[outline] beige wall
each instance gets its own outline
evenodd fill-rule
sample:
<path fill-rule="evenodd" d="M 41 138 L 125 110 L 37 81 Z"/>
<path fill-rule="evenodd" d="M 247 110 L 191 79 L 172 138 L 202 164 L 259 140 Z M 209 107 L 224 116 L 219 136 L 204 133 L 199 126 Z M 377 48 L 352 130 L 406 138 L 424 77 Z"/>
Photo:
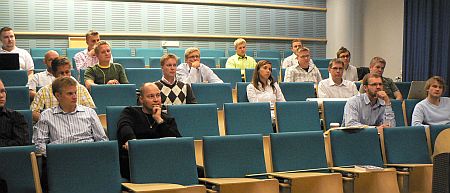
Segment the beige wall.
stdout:
<path fill-rule="evenodd" d="M 351 63 L 357 66 L 369 66 L 370 59 L 375 56 L 380 56 L 387 60 L 387 66 L 385 70 L 384 76 L 394 78 L 401 75 L 403 47 L 403 19 L 404 15 L 403 0 L 327 0 L 327 6 L 328 10 L 327 15 L 327 57 L 334 57 L 338 48 L 343 45 L 351 50 L 352 54 L 352 59 Z M 353 14 L 348 14 L 349 10 Z M 339 26 L 335 23 L 341 23 Z"/>

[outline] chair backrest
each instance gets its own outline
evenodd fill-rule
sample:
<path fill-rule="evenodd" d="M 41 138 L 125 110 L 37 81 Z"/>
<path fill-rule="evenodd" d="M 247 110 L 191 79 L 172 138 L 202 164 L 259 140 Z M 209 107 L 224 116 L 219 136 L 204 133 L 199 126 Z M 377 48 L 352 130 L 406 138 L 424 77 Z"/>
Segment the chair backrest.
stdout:
<path fill-rule="evenodd" d="M 246 68 L 245 71 L 245 81 L 248 82 L 252 82 L 253 74 L 255 69 L 253 68 Z M 272 73 L 271 73 L 274 80 L 274 81 L 278 82 L 278 78 L 279 74 L 278 68 L 272 68 Z"/>
<path fill-rule="evenodd" d="M 107 106 L 106 109 L 107 128 L 107 135 L 110 141 L 111 140 L 117 140 L 117 130 L 118 132 L 117 124 L 119 120 L 121 113 L 126 106 Z"/>
<path fill-rule="evenodd" d="M 330 123 L 337 123 L 341 124 L 343 119 L 343 114 L 346 101 L 323 101 L 323 112 L 325 120 L 324 122 L 325 124 L 325 128 L 326 130 L 330 129 Z"/>
<path fill-rule="evenodd" d="M 411 82 L 394 82 L 397 87 L 401 93 L 404 99 L 408 98 L 409 90 L 410 90 Z"/>
<path fill-rule="evenodd" d="M 219 57 L 219 60 L 220 68 L 225 68 L 226 67 L 226 63 L 228 59 L 228 57 Z"/>
<path fill-rule="evenodd" d="M 322 79 L 326 79 L 329 78 L 329 73 L 328 68 L 319 68 L 320 74 L 321 72 Z"/>
<path fill-rule="evenodd" d="M 422 100 L 419 99 L 404 99 L 404 104 L 405 114 L 408 125 L 409 126 L 411 125 L 412 119 L 412 114 L 416 104 Z"/>
<path fill-rule="evenodd" d="M 201 104 L 215 103 L 219 109 L 222 109 L 224 103 L 232 103 L 232 91 L 231 84 L 229 83 L 194 83 L 196 84 L 192 84 L 192 89 L 198 103 Z"/>
<path fill-rule="evenodd" d="M 384 129 L 383 133 L 384 137 L 384 145 L 386 157 L 387 164 L 431 164 L 431 159 L 428 151 L 427 136 L 426 138 L 425 128 L 421 126 L 416 126 L 414 127 L 396 127 L 388 128 Z"/>
<path fill-rule="evenodd" d="M 201 60 L 201 64 L 202 63 L 210 68 L 216 68 L 216 63 L 217 65 L 216 58 L 214 57 L 204 57 L 202 56 L 200 60 Z"/>
<path fill-rule="evenodd" d="M 176 55 L 178 57 L 178 61 L 181 63 L 185 62 L 184 61 L 184 58 L 185 48 L 168 48 L 167 51 L 167 53 L 171 53 Z"/>
<path fill-rule="evenodd" d="M 226 103 L 224 106 L 225 124 L 226 130 L 226 134 L 229 135 L 255 134 L 260 134 L 267 135 L 273 132 L 270 109 L 270 103 Z"/>
<path fill-rule="evenodd" d="M 116 57 L 131 57 L 131 48 L 111 48 L 111 51 L 113 58 Z"/>
<path fill-rule="evenodd" d="M 396 126 L 400 127 L 401 126 L 405 126 L 404 114 L 403 115 L 403 111 L 404 113 L 402 104 L 403 102 L 400 100 L 391 100 L 391 106 L 393 111 L 395 115 Z"/>
<path fill-rule="evenodd" d="M 206 177 L 211 178 L 223 178 L 234 177 L 241 178 L 248 174 L 266 173 L 263 145 L 263 137 L 257 134 L 255 135 L 246 135 L 224 136 L 211 136 L 203 137 L 203 150 L 205 173 Z"/>
<path fill-rule="evenodd" d="M 87 48 L 67 48 L 66 51 L 66 55 L 68 59 L 72 61 L 73 57 L 79 52 L 84 50 L 85 49 Z M 75 64 L 72 65 L 75 67 Z"/>
<path fill-rule="evenodd" d="M 82 143 L 62 144 L 47 144 L 47 160 L 48 182 L 49 193 L 69 193 L 92 192 L 102 192 L 121 193 L 121 179 L 119 165 L 119 159 L 118 146 L 116 141 L 107 141 L 103 142 Z"/>
<path fill-rule="evenodd" d="M 34 69 L 37 70 L 43 69 L 45 70 L 47 68 L 44 60 L 44 57 L 32 57 L 34 65 Z"/>
<path fill-rule="evenodd" d="M 365 165 L 371 165 L 381 167 L 383 166 L 383 162 L 381 153 L 381 149 L 377 128 L 366 128 L 368 129 L 344 130 L 332 130 L 330 133 L 331 148 L 333 164 L 335 166 Z"/>
<path fill-rule="evenodd" d="M 248 49 L 247 47 L 246 54 L 247 56 L 254 57 L 254 50 L 252 49 Z M 236 50 L 233 48 L 229 49 L 228 50 L 228 56 L 232 56 L 236 54 Z"/>
<path fill-rule="evenodd" d="M 0 70 L 0 76 L 5 86 L 26 86 L 28 82 L 28 79 L 27 70 Z"/>
<path fill-rule="evenodd" d="M 434 148 L 437 136 L 441 133 L 440 132 L 448 128 L 450 128 L 450 125 L 430 125 L 430 129 L 429 127 L 430 132 L 430 136 L 431 148 L 432 152 L 434 152 Z"/>
<path fill-rule="evenodd" d="M 287 49 L 283 51 L 284 57 L 285 58 L 286 58 L 294 53 L 292 51 L 291 49 Z"/>
<path fill-rule="evenodd" d="M 135 51 L 135 56 L 140 57 L 144 57 L 146 64 L 150 64 L 147 62 L 149 61 L 149 57 L 155 57 L 160 58 L 163 54 L 163 49 L 161 48 L 136 48 Z"/>
<path fill-rule="evenodd" d="M 286 100 L 287 101 L 304 101 L 308 98 L 316 98 L 314 84 L 313 82 L 281 82 L 279 85 Z"/>
<path fill-rule="evenodd" d="M 65 55 L 64 54 L 63 50 L 60 48 L 30 48 L 30 53 L 32 57 L 44 57 L 46 53 L 50 50 L 54 50 L 55 51 L 61 56 Z"/>
<path fill-rule="evenodd" d="M 311 169 L 327 168 L 327 163 L 325 151 L 324 140 L 322 131 L 309 131 L 305 132 L 296 132 L 276 133 L 270 134 L 271 149 L 272 159 L 273 168 L 274 172 L 283 171 L 287 171 Z"/>
<path fill-rule="evenodd" d="M 148 82 L 154 82 L 160 80 L 162 76 L 162 72 L 161 68 L 126 68 L 125 70 L 129 83 L 134 84 L 135 84 L 137 89 L 139 89 L 142 84 Z"/>
<path fill-rule="evenodd" d="M 249 84 L 252 84 L 249 82 L 238 82 L 236 87 L 237 91 L 237 102 L 249 102 L 247 95 L 247 93 L 246 89 Z"/>
<path fill-rule="evenodd" d="M 280 59 L 281 58 L 281 54 L 279 50 L 257 50 L 256 55 L 259 58 L 276 58 Z"/>
<path fill-rule="evenodd" d="M 151 139 L 135 140 L 129 141 L 130 178 L 131 183 L 171 183 L 185 185 L 191 185 L 198 184 L 198 179 L 195 159 L 195 155 L 193 138 L 187 137 L 185 138 L 171 138 Z"/>
<path fill-rule="evenodd" d="M 281 63 L 280 58 L 264 57 L 258 57 L 254 59 L 257 61 L 255 62 L 259 62 L 261 60 L 265 60 L 269 61 L 272 65 L 272 68 L 280 69 Z"/>
<path fill-rule="evenodd" d="M 113 59 L 115 63 L 119 63 L 125 68 L 145 68 L 145 61 L 144 57 L 114 57 Z"/>
<path fill-rule="evenodd" d="M 279 82 L 283 82 L 284 81 L 285 71 L 286 73 L 286 68 L 282 68 L 281 71 L 280 77 L 281 75 L 281 81 Z"/>
<path fill-rule="evenodd" d="M 8 191 L 12 193 L 26 193 L 35 192 L 35 188 L 31 165 L 30 153 L 36 150 L 34 144 L 29 146 L 0 147 L 0 178 L 6 180 L 8 187 Z"/>
<path fill-rule="evenodd" d="M 91 95 L 96 105 L 96 110 L 98 114 L 105 114 L 107 106 L 130 106 L 136 104 L 136 92 L 134 84 L 120 84 L 116 85 L 91 85 Z"/>
<path fill-rule="evenodd" d="M 317 102 L 313 101 L 289 101 L 287 102 L 276 102 L 276 117 L 278 129 L 278 132 L 288 132 L 311 131 L 321 131 L 321 128 L 319 115 L 318 106 Z"/>
<path fill-rule="evenodd" d="M 33 125 L 32 114 L 31 110 L 27 109 L 29 110 L 18 110 L 16 111 L 20 113 L 24 116 L 25 120 L 27 122 L 29 137 L 30 144 L 32 140 L 33 130 Z"/>
<path fill-rule="evenodd" d="M 6 107 L 16 110 L 25 110 L 30 109 L 30 105 L 29 90 L 27 86 L 8 86 L 6 87 L 5 87 L 7 91 L 6 103 Z"/>
<path fill-rule="evenodd" d="M 360 81 L 356 81 L 354 82 L 356 86 L 358 91 L 359 91 L 360 87 L 362 83 Z"/>
<path fill-rule="evenodd" d="M 214 104 L 187 104 L 183 105 L 168 105 L 168 111 L 169 115 L 173 116 L 177 123 L 177 127 L 180 132 L 181 136 L 188 137 L 193 137 L 196 139 L 200 139 L 204 136 L 218 136 L 219 134 L 218 118 L 217 113 L 217 106 Z M 198 117 L 201 117 L 201 121 L 199 121 Z"/>
<path fill-rule="evenodd" d="M 329 64 L 329 63 L 331 59 L 317 58 L 318 59 L 313 59 L 313 61 L 317 68 L 328 68 Z"/>
<path fill-rule="evenodd" d="M 242 82 L 241 72 L 240 69 L 234 68 L 211 68 L 216 75 L 225 83 L 230 83 L 233 88 L 235 88 L 237 82 Z"/>
<path fill-rule="evenodd" d="M 200 49 L 200 51 L 202 58 L 205 57 L 225 57 L 225 50 L 221 49 Z"/>

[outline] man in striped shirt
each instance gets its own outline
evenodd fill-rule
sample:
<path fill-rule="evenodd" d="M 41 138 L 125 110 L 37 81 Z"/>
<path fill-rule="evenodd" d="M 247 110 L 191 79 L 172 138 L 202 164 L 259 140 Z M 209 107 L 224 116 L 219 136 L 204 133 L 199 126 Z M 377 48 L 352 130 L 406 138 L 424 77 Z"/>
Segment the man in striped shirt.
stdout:
<path fill-rule="evenodd" d="M 41 113 L 41 118 L 36 124 L 33 129 L 33 140 L 36 144 L 37 152 L 45 154 L 46 152 L 46 144 L 50 143 L 51 144 L 76 143 L 87 142 L 104 141 L 108 140 L 100 121 L 94 109 L 77 104 L 77 87 L 78 83 L 73 79 L 69 77 L 58 77 L 52 84 L 52 92 L 60 104 L 55 107 L 47 109 Z"/>

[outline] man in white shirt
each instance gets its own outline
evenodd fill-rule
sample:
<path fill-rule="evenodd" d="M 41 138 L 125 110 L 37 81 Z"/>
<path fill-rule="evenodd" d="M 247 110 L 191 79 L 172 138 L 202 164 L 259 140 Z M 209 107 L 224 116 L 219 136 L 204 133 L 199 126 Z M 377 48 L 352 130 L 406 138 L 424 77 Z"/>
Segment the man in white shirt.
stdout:
<path fill-rule="evenodd" d="M 357 95 L 358 91 L 355 84 L 351 81 L 343 79 L 344 63 L 341 59 L 335 58 L 330 61 L 328 68 L 328 70 L 331 76 L 330 77 L 319 82 L 318 89 L 318 98 L 348 98 Z"/>
<path fill-rule="evenodd" d="M 16 43 L 14 31 L 9 27 L 4 27 L 0 29 L 1 40 L 2 42 L 2 48 L 0 51 L 0 53 L 18 53 L 19 55 L 19 59 L 20 69 L 23 70 L 27 70 L 29 79 L 32 77 L 34 68 L 34 63 L 31 56 L 26 50 L 16 47 Z"/>
<path fill-rule="evenodd" d="M 46 63 L 47 68 L 45 71 L 34 74 L 32 79 L 28 82 L 30 98 L 33 100 L 36 93 L 37 87 L 42 87 L 52 83 L 55 78 L 52 73 L 52 67 L 51 63 L 55 58 L 59 57 L 59 55 L 56 51 L 52 50 L 50 50 L 45 54 L 44 61 L 45 65 Z"/>
<path fill-rule="evenodd" d="M 356 66 L 350 65 L 350 60 L 351 56 L 350 52 L 347 48 L 343 47 L 341 47 L 337 52 L 337 58 L 341 58 L 344 63 L 343 79 L 351 81 L 358 81 L 358 77 L 357 70 Z"/>
<path fill-rule="evenodd" d="M 96 31 L 90 30 L 85 34 L 86 44 L 88 45 L 87 49 L 84 50 L 77 53 L 74 57 L 75 62 L 77 70 L 80 71 L 80 69 L 86 69 L 89 67 L 93 66 L 98 63 L 100 62 L 95 54 L 94 47 L 96 43 L 100 41 L 100 36 L 98 32 Z M 110 63 L 114 62 L 113 61 L 113 59 L 111 55 Z"/>
<path fill-rule="evenodd" d="M 177 69 L 176 78 L 180 81 L 188 84 L 195 83 L 223 83 L 223 81 L 207 66 L 201 63 L 200 62 L 200 51 L 197 47 L 192 47 L 185 50 L 185 63 L 178 65 Z"/>
<path fill-rule="evenodd" d="M 293 39 L 291 45 L 291 51 L 293 52 L 292 55 L 289 56 L 284 59 L 282 64 L 282 68 L 287 68 L 291 66 L 296 65 L 298 62 L 296 53 L 299 48 L 303 47 L 302 43 L 300 39 Z"/>

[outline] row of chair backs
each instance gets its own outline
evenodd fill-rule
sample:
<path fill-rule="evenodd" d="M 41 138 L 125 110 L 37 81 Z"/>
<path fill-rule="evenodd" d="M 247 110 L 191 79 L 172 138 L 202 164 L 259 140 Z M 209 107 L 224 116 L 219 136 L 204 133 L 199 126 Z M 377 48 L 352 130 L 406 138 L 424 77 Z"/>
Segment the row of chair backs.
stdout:
<path fill-rule="evenodd" d="M 308 98 L 315 98 L 316 96 L 313 82 L 280 82 L 279 85 L 282 92 L 286 101 L 304 101 Z M 238 82 L 236 87 L 237 89 L 237 102 L 249 102 L 248 99 L 246 90 L 247 86 L 247 85 L 252 84 L 249 82 Z"/>
<path fill-rule="evenodd" d="M 25 110 L 30 109 L 30 105 L 29 88 L 26 86 L 8 86 L 4 88 L 7 90 L 6 105 L 6 107 L 16 110 Z"/>
<path fill-rule="evenodd" d="M 61 56 L 67 56 L 70 58 L 74 57 L 76 53 L 85 49 L 87 48 L 67 48 L 65 54 L 62 48 L 30 48 L 30 53 L 32 57 L 44 57 L 46 53 L 50 50 L 55 50 Z M 131 57 L 131 48 L 111 48 L 111 52 L 112 52 L 114 57 Z M 160 57 L 162 55 L 161 53 Z"/>
<path fill-rule="evenodd" d="M 96 106 L 96 110 L 98 114 L 106 114 L 106 106 L 130 106 L 136 104 L 136 86 L 133 84 L 121 84 L 117 85 L 91 85 L 91 95 L 94 101 Z"/>

